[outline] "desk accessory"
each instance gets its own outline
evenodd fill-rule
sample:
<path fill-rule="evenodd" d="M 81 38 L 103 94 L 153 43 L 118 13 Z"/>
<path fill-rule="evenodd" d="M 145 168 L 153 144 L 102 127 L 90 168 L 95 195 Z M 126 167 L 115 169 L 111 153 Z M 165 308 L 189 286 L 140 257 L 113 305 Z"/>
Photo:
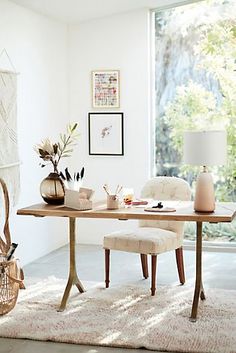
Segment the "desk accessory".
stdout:
<path fill-rule="evenodd" d="M 162 209 L 164 207 L 162 203 L 163 202 L 158 202 L 158 204 L 151 207 L 153 208 Z"/>
<path fill-rule="evenodd" d="M 133 188 L 124 188 L 123 191 L 123 201 L 125 205 L 125 206 L 130 207 L 132 204 L 133 199 L 134 201 L 134 192 Z"/>
<path fill-rule="evenodd" d="M 213 179 L 211 174 L 207 171 L 207 166 L 222 165 L 226 163 L 227 155 L 227 140 L 226 131 L 186 131 L 184 134 L 184 163 L 203 166 L 203 170 L 198 176 L 196 184 L 196 188 L 194 204 L 194 210 L 198 212 L 214 212 L 215 208 L 215 199 Z"/>
<path fill-rule="evenodd" d="M 119 196 L 115 194 L 113 195 L 107 195 L 107 209 L 113 210 L 115 209 L 119 209 L 120 199 L 119 201 Z"/>
<path fill-rule="evenodd" d="M 73 177 L 73 179 L 68 169 L 68 168 L 69 167 L 65 168 L 65 174 L 62 172 L 60 172 L 60 176 L 63 181 L 65 188 L 79 191 L 82 185 L 82 181 L 84 176 L 84 172 L 85 170 L 83 166 L 80 172 L 74 172 Z"/>
<path fill-rule="evenodd" d="M 52 172 L 54 173 L 50 173 L 47 177 L 43 179 L 40 185 L 40 192 L 41 196 L 45 202 L 49 204 L 58 205 L 63 204 L 65 191 L 64 190 L 64 184 L 58 173 Z"/>
<path fill-rule="evenodd" d="M 131 202 L 132 206 L 138 206 L 147 205 L 148 203 L 148 201 L 144 200 L 135 200 Z"/>
<path fill-rule="evenodd" d="M 154 207 L 148 207 L 144 209 L 144 211 L 151 212 L 175 212 L 176 210 L 175 208 L 171 207 L 155 208 L 156 207 L 152 208 Z"/>
<path fill-rule="evenodd" d="M 33 148 L 43 162 L 39 164 L 43 169 L 46 165 L 51 164 L 53 168 L 53 173 L 50 173 L 48 177 L 43 180 L 40 185 L 40 192 L 42 197 L 44 201 L 50 204 L 63 204 L 64 200 L 64 184 L 62 180 L 62 176 L 59 172 L 59 163 L 62 158 L 70 157 L 70 156 L 73 151 L 73 147 L 76 143 L 78 138 L 77 130 L 78 124 L 79 123 L 67 124 L 67 134 L 60 134 L 60 138 L 56 143 L 47 138 L 41 141 L 42 142 L 38 144 Z"/>
<path fill-rule="evenodd" d="M 70 189 L 65 189 L 65 199 L 64 206 L 75 209 L 80 210 L 91 210 L 92 208 L 92 201 L 91 199 L 94 192 L 92 189 L 86 188 L 80 188 L 79 191 Z"/>
<path fill-rule="evenodd" d="M 111 194 L 109 188 L 107 184 L 104 184 L 103 187 L 107 195 L 107 209 L 113 210 L 115 209 L 119 209 L 120 203 L 119 194 L 121 191 L 123 187 L 122 186 L 118 184 L 116 188 L 115 193 Z"/>

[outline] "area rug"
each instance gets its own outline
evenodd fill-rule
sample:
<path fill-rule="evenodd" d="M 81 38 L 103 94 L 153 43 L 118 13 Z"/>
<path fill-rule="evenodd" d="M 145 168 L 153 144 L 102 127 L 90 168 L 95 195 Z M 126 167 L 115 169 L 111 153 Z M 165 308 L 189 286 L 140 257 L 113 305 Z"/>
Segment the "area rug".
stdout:
<path fill-rule="evenodd" d="M 65 281 L 53 278 L 48 278 L 21 291 L 18 302 L 14 310 L 5 316 L 0 317 L 0 337 L 25 338 L 37 340 L 104 346 L 131 348 L 145 348 L 151 350 L 173 352 L 215 353 L 236 353 L 236 291 L 215 290 L 207 289 L 207 300 L 200 303 L 197 323 L 189 322 L 189 317 L 191 310 L 193 288 L 183 286 L 161 287 L 157 289 L 156 296 L 151 297 L 149 291 L 149 281 L 141 281 L 134 284 L 119 286 L 113 286 L 106 290 L 101 284 L 94 288 L 88 289 L 84 294 L 79 294 L 74 287 L 65 312 L 56 312 L 65 286 Z"/>

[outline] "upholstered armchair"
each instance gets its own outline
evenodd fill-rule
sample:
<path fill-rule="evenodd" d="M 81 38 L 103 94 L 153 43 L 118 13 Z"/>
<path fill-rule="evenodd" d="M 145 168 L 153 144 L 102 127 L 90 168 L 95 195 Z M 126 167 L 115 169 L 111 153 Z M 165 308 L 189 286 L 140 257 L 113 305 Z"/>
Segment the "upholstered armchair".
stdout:
<path fill-rule="evenodd" d="M 144 278 L 148 278 L 148 266 L 147 255 L 151 255 L 151 268 L 152 273 L 151 286 L 151 295 L 155 295 L 156 285 L 156 275 L 157 255 L 175 249 L 177 266 L 179 278 L 181 284 L 185 284 L 185 278 L 182 246 L 183 242 L 184 228 L 184 222 L 176 221 L 149 221 L 143 220 L 139 222 L 139 226 L 132 230 L 121 230 L 105 235 L 103 245 L 105 252 L 105 278 L 106 288 L 109 288 L 110 250 L 115 250 L 139 253 L 141 258 L 142 269 Z M 148 181 L 144 186 L 141 193 L 141 197 L 161 201 L 174 200 L 187 201 L 191 199 L 191 191 L 188 183 L 184 179 L 173 177 L 155 177 Z"/>

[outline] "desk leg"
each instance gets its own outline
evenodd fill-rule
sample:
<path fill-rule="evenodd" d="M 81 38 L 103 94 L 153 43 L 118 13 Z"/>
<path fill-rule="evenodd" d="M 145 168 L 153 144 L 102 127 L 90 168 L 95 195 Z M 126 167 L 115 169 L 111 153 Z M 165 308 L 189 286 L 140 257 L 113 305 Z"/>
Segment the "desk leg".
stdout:
<path fill-rule="evenodd" d="M 75 241 L 76 223 L 76 219 L 74 218 L 69 218 L 69 233 L 70 237 L 69 241 L 70 251 L 70 265 L 69 276 L 68 280 L 63 296 L 60 307 L 58 311 L 64 311 L 70 292 L 72 286 L 75 285 L 82 294 L 85 291 L 82 284 L 79 279 L 77 275 L 76 269 L 75 252 Z"/>
<path fill-rule="evenodd" d="M 196 244 L 196 270 L 195 289 L 194 296 L 192 306 L 192 310 L 191 314 L 190 321 L 195 322 L 197 318 L 197 313 L 199 300 L 199 296 L 202 300 L 206 299 L 203 287 L 202 280 L 202 222 L 197 222 L 197 227 L 196 232 L 197 230 L 196 239 L 197 237 Z"/>

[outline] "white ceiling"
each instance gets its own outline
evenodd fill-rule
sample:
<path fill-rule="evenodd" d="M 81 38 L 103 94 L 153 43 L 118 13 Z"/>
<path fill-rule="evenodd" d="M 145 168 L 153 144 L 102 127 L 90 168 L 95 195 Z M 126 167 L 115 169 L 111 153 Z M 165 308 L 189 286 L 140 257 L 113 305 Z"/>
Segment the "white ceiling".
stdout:
<path fill-rule="evenodd" d="M 156 8 L 174 3 L 183 2 L 183 0 L 10 0 L 10 1 L 39 13 L 64 22 L 66 23 L 73 24 L 92 19 L 129 11 L 144 8 Z"/>

